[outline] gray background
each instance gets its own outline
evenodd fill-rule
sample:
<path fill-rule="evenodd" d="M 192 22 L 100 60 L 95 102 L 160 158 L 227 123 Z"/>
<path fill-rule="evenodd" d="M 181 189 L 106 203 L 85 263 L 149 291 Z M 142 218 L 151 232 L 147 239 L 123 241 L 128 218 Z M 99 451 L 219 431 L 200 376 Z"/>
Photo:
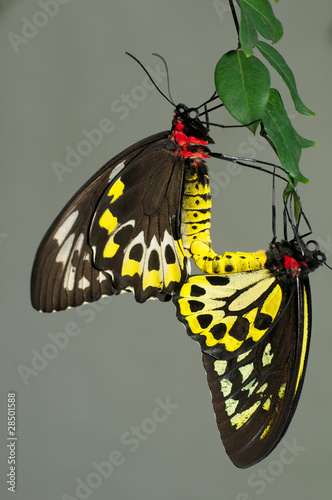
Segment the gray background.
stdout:
<path fill-rule="evenodd" d="M 219 438 L 198 346 L 188 338 L 181 324 L 176 320 L 173 305 L 152 301 L 138 306 L 130 294 L 78 309 L 50 315 L 37 314 L 29 303 L 29 278 L 35 251 L 46 229 L 73 193 L 108 159 L 136 141 L 170 126 L 172 107 L 153 89 L 124 118 L 113 109 L 122 94 L 140 95 L 144 73 L 124 52 L 131 51 L 153 69 L 158 62 L 150 52 L 160 52 L 169 64 L 172 93 L 176 102 L 198 105 L 213 93 L 213 68 L 221 55 L 237 45 L 230 13 L 220 1 L 140 1 L 72 0 L 59 7 L 59 11 L 14 51 L 7 34 L 21 35 L 23 18 L 43 23 L 38 1 L 0 1 L 1 45 L 1 207 L 0 214 L 1 302 L 1 357 L 0 480 L 1 498 L 10 498 L 6 490 L 6 392 L 17 391 L 18 431 L 18 498 L 26 500 L 59 499 L 65 494 L 75 497 L 76 479 L 98 481 L 93 464 L 105 461 L 117 449 L 124 461 L 84 498 L 103 499 L 257 499 L 330 499 L 331 465 L 331 272 L 324 268 L 312 276 L 313 310 L 313 337 L 307 376 L 299 408 L 282 444 L 262 463 L 246 471 L 237 470 L 228 459 Z M 299 133 L 318 142 L 318 146 L 303 152 L 302 172 L 310 178 L 310 185 L 300 187 L 303 204 L 317 238 L 331 261 L 331 87 L 332 6 L 330 0 L 281 2 L 273 8 L 286 29 L 278 48 L 295 72 L 301 97 L 318 115 L 317 119 L 296 116 L 283 84 L 275 78 Z M 253 171 L 227 174 L 227 164 L 209 161 L 213 195 L 213 243 L 217 251 L 266 248 L 271 238 L 271 178 Z M 51 166 L 54 160 L 64 164 L 67 146 L 74 148 L 85 138 L 81 131 L 96 128 L 104 117 L 113 120 L 114 130 L 59 182 Z M 216 141 L 215 150 L 231 154 L 247 154 L 273 160 L 272 151 L 260 141 L 249 147 L 250 135 L 247 130 L 217 130 L 212 131 Z M 62 332 L 74 321 L 81 332 L 62 349 L 47 351 L 51 334 Z M 41 354 L 45 350 L 55 356 L 24 382 L 17 368 L 22 365 L 31 369 L 35 350 Z M 121 435 L 142 424 L 150 432 L 135 450 L 121 441 Z M 167 401 L 177 406 L 164 422 L 150 426 L 157 399 Z M 233 123 L 225 110 L 214 113 L 213 119 L 224 124 Z M 296 453 L 285 450 L 295 441 L 301 450 Z"/>

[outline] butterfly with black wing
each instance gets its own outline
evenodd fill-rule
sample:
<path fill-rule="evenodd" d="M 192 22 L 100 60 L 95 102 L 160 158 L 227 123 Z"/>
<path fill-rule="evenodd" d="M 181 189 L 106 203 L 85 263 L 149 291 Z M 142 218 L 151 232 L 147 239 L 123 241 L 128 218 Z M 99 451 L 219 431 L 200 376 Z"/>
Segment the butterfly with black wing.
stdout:
<path fill-rule="evenodd" d="M 173 293 L 179 290 L 189 274 L 189 258 L 193 258 L 200 269 L 205 272 L 235 272 L 244 269 L 261 269 L 266 259 L 265 251 L 249 253 L 236 252 L 217 255 L 211 248 L 210 227 L 211 193 L 205 160 L 214 155 L 223 159 L 236 161 L 233 157 L 209 152 L 208 145 L 214 142 L 209 135 L 209 124 L 200 119 L 199 109 L 204 106 L 206 116 L 206 103 L 198 108 L 189 108 L 182 103 L 176 106 L 171 130 L 159 133 L 142 140 L 119 154 L 107 163 L 74 195 L 49 228 L 38 249 L 33 266 L 31 281 L 31 298 L 33 307 L 44 312 L 61 310 L 97 300 L 104 295 L 117 294 L 131 290 L 139 303 L 151 298 L 170 299 Z"/>
<path fill-rule="evenodd" d="M 284 435 L 294 414 L 301 391 L 307 362 L 311 330 L 311 299 L 308 275 L 325 262 L 325 257 L 314 240 L 305 244 L 298 232 L 298 225 L 293 224 L 294 240 L 276 242 L 275 237 L 266 253 L 266 261 L 263 269 L 227 275 L 200 275 L 190 277 L 174 299 L 178 318 L 186 327 L 188 335 L 200 343 L 218 427 L 226 451 L 236 467 L 245 468 L 253 465 L 268 456 Z"/>

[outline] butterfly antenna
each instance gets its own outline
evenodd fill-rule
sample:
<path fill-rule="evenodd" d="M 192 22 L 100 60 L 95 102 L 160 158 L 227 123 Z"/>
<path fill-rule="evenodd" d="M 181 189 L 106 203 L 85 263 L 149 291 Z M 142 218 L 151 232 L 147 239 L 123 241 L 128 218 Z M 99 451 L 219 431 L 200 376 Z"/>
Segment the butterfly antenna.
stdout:
<path fill-rule="evenodd" d="M 170 103 L 174 106 L 176 106 L 172 99 L 168 97 L 167 96 L 164 92 L 161 91 L 161 90 L 153 79 L 149 72 L 148 71 L 140 61 L 134 56 L 130 53 L 129 52 L 125 52 L 125 53 L 137 62 L 148 76 L 155 87 L 160 94 Z M 168 76 L 168 71 L 167 73 L 167 78 Z"/>
<path fill-rule="evenodd" d="M 153 55 L 160 58 L 163 62 L 165 66 L 167 77 L 167 82 L 168 94 L 171 101 L 175 106 L 174 101 L 171 95 L 170 88 L 170 83 L 169 72 L 167 64 L 165 58 L 160 55 L 156 53 L 152 53 L 152 55 Z"/>

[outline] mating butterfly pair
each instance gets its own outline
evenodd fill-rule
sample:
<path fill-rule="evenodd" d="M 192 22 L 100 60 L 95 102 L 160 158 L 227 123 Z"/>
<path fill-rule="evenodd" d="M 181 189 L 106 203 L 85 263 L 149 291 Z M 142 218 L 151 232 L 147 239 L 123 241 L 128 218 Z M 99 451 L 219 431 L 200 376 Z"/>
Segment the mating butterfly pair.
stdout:
<path fill-rule="evenodd" d="M 205 160 L 211 156 L 228 159 L 226 155 L 211 153 L 207 146 L 212 143 L 207 125 L 200 118 L 199 109 L 190 109 L 181 104 L 176 107 L 171 131 L 161 132 L 139 142 L 112 159 L 77 192 L 54 221 L 41 243 L 36 255 L 31 278 L 31 301 L 36 310 L 48 312 L 61 310 L 97 300 L 102 296 L 132 291 L 139 303 L 151 298 L 167 300 L 173 297 L 179 320 L 185 324 L 189 335 L 201 344 L 203 360 L 211 390 L 218 426 L 227 452 L 237 467 L 248 467 L 267 456 L 281 439 L 293 415 L 302 385 L 310 337 L 311 307 L 308 273 L 318 267 L 326 258 L 318 249 L 309 252 L 298 235 L 294 242 L 272 243 L 268 252 L 216 254 L 211 248 L 210 229 L 211 194 Z M 201 270 L 211 274 L 189 277 L 191 257 Z"/>

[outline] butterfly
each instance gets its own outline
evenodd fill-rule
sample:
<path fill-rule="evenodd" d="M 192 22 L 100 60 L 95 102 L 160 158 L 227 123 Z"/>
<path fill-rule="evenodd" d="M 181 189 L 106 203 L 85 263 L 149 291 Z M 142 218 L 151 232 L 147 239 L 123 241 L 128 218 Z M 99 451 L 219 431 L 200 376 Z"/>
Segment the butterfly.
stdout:
<path fill-rule="evenodd" d="M 307 362 L 310 339 L 312 313 L 309 274 L 325 263 L 325 257 L 314 240 L 305 244 L 294 225 L 295 233 L 294 240 L 277 242 L 274 238 L 266 253 L 266 261 L 263 268 L 234 274 L 206 275 L 191 276 L 173 299 L 177 309 L 177 317 L 185 326 L 190 337 L 199 342 L 210 389 L 218 428 L 226 451 L 233 463 L 240 468 L 252 466 L 270 454 L 284 435 L 293 417 L 301 391 Z"/>
<path fill-rule="evenodd" d="M 174 292 L 178 291 L 189 275 L 191 257 L 202 271 L 211 273 L 232 272 L 250 268 L 257 269 L 262 267 L 266 259 L 265 252 L 261 251 L 249 253 L 239 252 L 218 255 L 211 248 L 210 228 L 211 224 L 211 195 L 206 164 L 205 160 L 211 156 L 240 163 L 242 159 L 211 152 L 207 146 L 215 142 L 210 138 L 207 104 L 215 99 L 216 95 L 197 108 L 189 108 L 183 104 L 176 105 L 171 130 L 158 133 L 140 141 L 113 158 L 79 189 L 53 222 L 40 244 L 34 261 L 31 278 L 31 301 L 34 308 L 44 312 L 58 311 L 97 300 L 104 295 L 111 295 L 131 291 L 139 303 L 151 298 L 169 300 Z M 170 103 L 174 104 L 155 84 L 156 88 Z M 205 115 L 206 121 L 201 119 L 201 115 Z M 252 166 L 261 170 L 265 168 Z"/>

